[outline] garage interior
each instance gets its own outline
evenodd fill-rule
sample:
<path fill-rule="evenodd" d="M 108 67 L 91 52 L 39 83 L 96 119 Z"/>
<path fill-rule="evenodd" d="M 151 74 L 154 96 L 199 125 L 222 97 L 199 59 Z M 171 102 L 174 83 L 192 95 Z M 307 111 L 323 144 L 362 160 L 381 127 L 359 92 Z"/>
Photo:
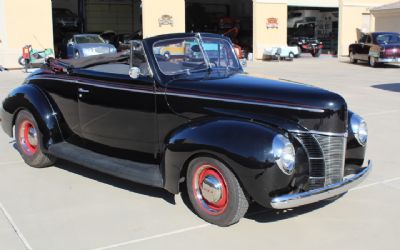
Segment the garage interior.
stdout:
<path fill-rule="evenodd" d="M 62 52 L 62 48 L 67 42 L 71 35 L 77 33 L 89 33 L 100 34 L 104 38 L 113 44 L 109 39 L 117 39 L 114 37 L 110 38 L 110 34 L 117 35 L 121 35 L 125 34 L 132 38 L 141 38 L 142 34 L 142 17 L 141 0 L 53 0 L 52 3 L 53 13 L 54 45 L 56 53 L 59 57 L 63 57 Z M 77 26 L 61 27 L 57 20 L 58 13 L 68 10 L 72 12 L 75 17 L 79 20 Z"/>
<path fill-rule="evenodd" d="M 316 38 L 318 41 L 322 42 L 324 46 L 323 53 L 336 55 L 338 50 L 338 32 L 339 8 L 304 7 L 292 6 L 288 6 L 288 25 L 287 39 L 288 45 L 291 45 L 294 38 L 299 37 Z"/>
<path fill-rule="evenodd" d="M 253 40 L 253 4 L 252 0 L 208 0 L 204 1 L 194 0 L 186 0 L 185 4 L 186 10 L 186 32 L 208 32 L 212 33 L 223 34 L 231 38 L 232 42 L 241 47 L 245 51 L 245 57 L 247 53 L 252 52 Z"/>

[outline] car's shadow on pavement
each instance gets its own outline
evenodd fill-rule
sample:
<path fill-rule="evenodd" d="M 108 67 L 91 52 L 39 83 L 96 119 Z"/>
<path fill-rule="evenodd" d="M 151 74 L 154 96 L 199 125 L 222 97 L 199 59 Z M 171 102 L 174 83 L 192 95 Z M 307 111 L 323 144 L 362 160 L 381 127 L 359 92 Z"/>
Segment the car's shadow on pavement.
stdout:
<path fill-rule="evenodd" d="M 371 86 L 371 87 L 383 90 L 395 92 L 400 92 L 400 83 L 389 83 L 385 84 L 376 84 Z"/>
<path fill-rule="evenodd" d="M 167 191 L 163 189 L 137 183 L 116 177 L 97 171 L 90 169 L 85 167 L 62 159 L 58 159 L 56 163 L 52 166 L 87 178 L 122 189 L 130 191 L 136 193 L 153 197 L 161 198 L 171 204 L 175 205 L 175 196 Z M 16 145 L 15 140 L 11 142 L 14 149 L 18 151 Z"/>
<path fill-rule="evenodd" d="M 256 203 L 251 203 L 247 212 L 244 217 L 244 218 L 256 221 L 262 223 L 268 223 L 288 219 L 307 213 L 314 211 L 328 205 L 336 199 L 332 199 L 330 200 L 326 200 L 311 204 L 291 209 L 281 210 L 277 210 L 269 208 L 262 207 L 262 206 Z M 196 214 L 185 189 L 180 189 L 182 190 L 181 195 L 183 201 L 188 208 L 195 214 Z"/>
<path fill-rule="evenodd" d="M 284 220 L 299 216 L 303 214 L 311 212 L 321 208 L 331 203 L 331 199 L 319 202 L 290 209 L 280 210 L 271 209 L 265 208 L 255 203 L 251 205 L 245 217 L 245 218 L 256 221 L 262 223 L 268 223 L 277 221 Z"/>
<path fill-rule="evenodd" d="M 171 204 L 175 204 L 175 196 L 167 191 L 163 189 L 141 184 L 126 180 L 106 174 L 84 167 L 74 163 L 63 160 L 57 160 L 54 166 L 69 172 L 103 183 L 122 189 L 130 191 L 136 193 L 153 197 L 161 198 Z"/>
<path fill-rule="evenodd" d="M 376 68 L 393 69 L 399 69 L 400 67 L 400 65 L 392 64 L 380 64 L 375 67 Z M 369 62 L 360 61 L 356 63 L 352 63 L 348 61 L 344 61 L 342 62 L 351 65 L 355 65 L 363 67 L 371 68 L 371 66 L 367 63 Z"/>

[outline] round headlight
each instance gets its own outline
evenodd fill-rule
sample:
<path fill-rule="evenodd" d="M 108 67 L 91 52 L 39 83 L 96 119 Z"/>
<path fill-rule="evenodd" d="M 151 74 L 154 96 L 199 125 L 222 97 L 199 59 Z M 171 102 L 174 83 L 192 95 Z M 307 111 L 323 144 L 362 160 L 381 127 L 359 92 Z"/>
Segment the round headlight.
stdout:
<path fill-rule="evenodd" d="M 289 140 L 289 139 L 285 137 L 282 135 L 276 135 L 273 140 L 273 143 L 272 148 L 275 161 L 280 169 L 286 174 L 289 175 L 293 173 L 295 165 L 295 151 L 293 145 Z"/>
<path fill-rule="evenodd" d="M 368 138 L 368 131 L 366 122 L 358 115 L 353 113 L 351 117 L 350 124 L 351 122 L 351 128 L 354 135 L 358 142 L 363 146 L 365 146 Z"/>

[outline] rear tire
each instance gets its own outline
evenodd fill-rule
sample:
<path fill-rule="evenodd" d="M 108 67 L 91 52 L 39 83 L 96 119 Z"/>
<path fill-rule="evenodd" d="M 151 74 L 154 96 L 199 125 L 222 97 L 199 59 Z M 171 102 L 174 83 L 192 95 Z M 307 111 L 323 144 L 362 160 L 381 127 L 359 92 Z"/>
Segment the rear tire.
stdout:
<path fill-rule="evenodd" d="M 213 158 L 207 157 L 200 157 L 191 161 L 188 168 L 186 181 L 189 198 L 194 209 L 199 216 L 207 222 L 221 226 L 228 226 L 238 222 L 246 213 L 249 205 L 246 195 L 245 195 L 241 186 L 232 171 L 221 162 Z"/>
<path fill-rule="evenodd" d="M 294 61 L 292 60 L 296 57 L 295 56 L 293 52 L 290 52 L 287 60 L 290 61 Z"/>
<path fill-rule="evenodd" d="M 36 121 L 33 116 L 29 111 L 23 110 L 18 113 L 15 124 L 15 135 L 17 148 L 25 162 L 32 167 L 39 168 L 47 167 L 54 164 L 57 158 L 43 153 L 42 137 L 43 137 L 41 132 Z"/>
<path fill-rule="evenodd" d="M 350 59 L 350 63 L 355 64 L 359 61 L 358 60 L 354 58 L 354 55 L 353 51 L 350 51 L 349 55 Z"/>
<path fill-rule="evenodd" d="M 20 58 L 19 56 L 18 62 L 21 66 L 25 66 L 25 59 L 21 56 Z"/>
<path fill-rule="evenodd" d="M 313 57 L 319 57 L 321 54 L 321 50 L 316 51 L 315 53 L 313 52 L 311 53 Z"/>

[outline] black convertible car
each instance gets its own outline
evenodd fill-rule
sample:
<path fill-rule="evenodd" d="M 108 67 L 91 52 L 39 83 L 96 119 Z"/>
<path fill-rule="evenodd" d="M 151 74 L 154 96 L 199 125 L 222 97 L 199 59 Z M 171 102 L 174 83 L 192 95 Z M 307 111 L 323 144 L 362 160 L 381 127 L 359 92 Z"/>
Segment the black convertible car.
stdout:
<path fill-rule="evenodd" d="M 252 77 L 245 74 L 235 54 L 229 39 L 220 35 L 198 34 L 169 34 L 132 42 L 130 53 L 97 56 L 75 60 L 53 61 L 39 71 L 29 76 L 22 85 L 12 91 L 3 102 L 1 114 L 3 130 L 10 136 L 16 137 L 16 146 L 25 162 L 30 166 L 39 168 L 53 165 L 58 157 L 125 179 L 165 189 L 174 194 L 186 189 L 194 210 L 206 221 L 223 226 L 235 223 L 245 214 L 250 202 L 257 202 L 263 206 L 278 209 L 285 209 L 337 197 L 362 181 L 372 166 L 363 167 L 367 138 L 367 128 L 364 120 L 347 109 L 346 100 L 334 93 L 307 85 Z M 161 53 L 167 48 L 176 52 L 166 57 Z"/>

